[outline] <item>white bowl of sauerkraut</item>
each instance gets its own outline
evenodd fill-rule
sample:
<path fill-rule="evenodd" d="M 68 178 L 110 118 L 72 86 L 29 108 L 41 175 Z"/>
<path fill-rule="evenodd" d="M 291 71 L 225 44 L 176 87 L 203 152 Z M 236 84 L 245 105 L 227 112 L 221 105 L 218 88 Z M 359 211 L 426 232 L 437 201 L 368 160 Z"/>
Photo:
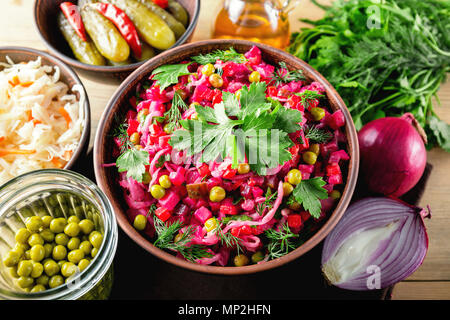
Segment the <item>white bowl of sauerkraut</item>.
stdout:
<path fill-rule="evenodd" d="M 17 176 L 31 171 L 50 168 L 71 168 L 80 155 L 87 151 L 90 132 L 90 110 L 88 98 L 82 83 L 72 69 L 58 59 L 46 53 L 33 49 L 18 47 L 0 47 L 0 185 Z"/>

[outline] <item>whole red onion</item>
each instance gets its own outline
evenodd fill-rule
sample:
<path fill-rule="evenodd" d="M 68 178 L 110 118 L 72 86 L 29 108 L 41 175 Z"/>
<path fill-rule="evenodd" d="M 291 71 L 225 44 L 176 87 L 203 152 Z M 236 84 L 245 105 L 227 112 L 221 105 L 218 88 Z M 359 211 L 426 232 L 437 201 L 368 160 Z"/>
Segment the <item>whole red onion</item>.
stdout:
<path fill-rule="evenodd" d="M 367 187 L 370 191 L 383 194 L 389 196 L 399 197 L 414 187 L 421 177 L 424 171 L 426 164 L 426 152 L 424 141 L 426 142 L 426 138 L 425 134 L 418 124 L 412 114 L 407 113 L 400 117 L 388 117 L 375 120 L 368 123 L 359 131 L 358 136 L 361 158 L 360 168 L 361 175 Z"/>

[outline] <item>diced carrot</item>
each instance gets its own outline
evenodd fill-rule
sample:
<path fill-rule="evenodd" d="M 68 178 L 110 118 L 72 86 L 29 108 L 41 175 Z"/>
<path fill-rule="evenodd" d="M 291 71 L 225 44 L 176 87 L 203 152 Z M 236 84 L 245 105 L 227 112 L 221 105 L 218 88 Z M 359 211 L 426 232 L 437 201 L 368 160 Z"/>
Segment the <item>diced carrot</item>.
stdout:
<path fill-rule="evenodd" d="M 7 149 L 9 150 L 4 149 L 0 149 L 0 157 L 2 157 L 8 155 L 27 155 L 32 154 L 36 152 L 35 150 L 30 150 L 12 149 Z"/>
<path fill-rule="evenodd" d="M 37 119 L 33 119 L 32 122 L 33 120 L 33 125 L 36 126 L 37 124 L 41 124 L 42 122 L 41 121 Z"/>
<path fill-rule="evenodd" d="M 72 121 L 69 114 L 68 113 L 62 106 L 60 109 L 59 107 L 59 111 L 61 114 L 65 119 L 67 123 L 68 128 L 69 126 L 71 121 Z"/>
<path fill-rule="evenodd" d="M 20 83 L 20 86 L 24 87 L 28 87 L 32 85 L 34 82 L 32 81 L 28 81 Z"/>
<path fill-rule="evenodd" d="M 12 79 L 11 81 L 8 81 L 10 85 L 14 87 L 20 84 L 20 81 L 18 76 L 16 74 Z"/>
<path fill-rule="evenodd" d="M 27 117 L 27 121 L 31 121 L 33 118 L 32 114 L 32 110 L 26 110 L 25 112 Z"/>
<path fill-rule="evenodd" d="M 53 157 L 51 160 L 52 164 L 57 168 L 62 168 L 65 166 L 59 161 L 62 160 L 58 157 Z"/>

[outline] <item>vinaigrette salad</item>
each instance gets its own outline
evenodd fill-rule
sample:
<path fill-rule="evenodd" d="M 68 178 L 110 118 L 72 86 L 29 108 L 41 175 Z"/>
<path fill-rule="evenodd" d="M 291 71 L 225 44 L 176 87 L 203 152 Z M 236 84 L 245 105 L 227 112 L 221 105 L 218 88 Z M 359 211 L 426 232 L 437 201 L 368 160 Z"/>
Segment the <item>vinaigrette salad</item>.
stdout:
<path fill-rule="evenodd" d="M 243 55 L 232 48 L 199 55 L 178 64 L 161 66 L 153 71 L 150 77 L 136 88 L 136 95 L 130 98 L 130 108 L 124 121 L 118 124 L 114 137 L 116 162 L 109 166 L 115 166 L 119 173 L 119 184 L 123 188 L 129 222 L 150 238 L 155 246 L 172 252 L 182 259 L 201 264 L 225 266 L 241 266 L 263 262 L 278 258 L 296 249 L 316 231 L 340 198 L 348 165 L 347 141 L 344 132 L 345 119 L 342 111 L 332 111 L 327 101 L 324 88 L 317 82 L 307 83 L 301 71 L 288 69 L 284 62 L 274 65 L 264 61 L 259 48 L 255 46 Z"/>

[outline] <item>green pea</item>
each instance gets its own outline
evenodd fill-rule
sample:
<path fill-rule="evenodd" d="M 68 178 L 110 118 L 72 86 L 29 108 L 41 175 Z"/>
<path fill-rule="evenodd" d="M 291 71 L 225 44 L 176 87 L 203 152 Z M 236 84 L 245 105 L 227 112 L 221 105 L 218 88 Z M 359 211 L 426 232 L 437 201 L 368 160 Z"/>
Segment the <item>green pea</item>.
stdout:
<path fill-rule="evenodd" d="M 3 262 L 6 267 L 13 267 L 19 263 L 21 256 L 22 255 L 18 252 L 12 250 L 8 252 L 3 259 Z"/>
<path fill-rule="evenodd" d="M 65 277 L 67 278 L 73 275 L 77 272 L 77 267 L 74 263 L 70 262 L 66 262 L 62 267 L 61 270 L 61 274 Z"/>
<path fill-rule="evenodd" d="M 83 259 L 79 261 L 78 266 L 78 267 L 80 271 L 81 272 L 87 268 L 90 262 L 88 259 Z"/>
<path fill-rule="evenodd" d="M 80 243 L 79 248 L 79 249 L 83 251 L 85 255 L 89 255 L 91 252 L 92 248 L 93 248 L 91 243 L 88 241 L 84 241 Z"/>
<path fill-rule="evenodd" d="M 17 252 L 21 255 L 23 255 L 25 252 L 26 251 L 30 249 L 30 246 L 28 244 L 16 243 L 14 246 L 13 250 Z"/>
<path fill-rule="evenodd" d="M 64 264 L 68 262 L 67 260 L 61 260 L 57 262 L 58 266 L 59 264 L 60 270 Z"/>
<path fill-rule="evenodd" d="M 57 219 L 53 219 L 50 224 L 50 230 L 55 233 L 62 233 L 67 224 L 67 222 L 65 218 L 55 218 Z"/>
<path fill-rule="evenodd" d="M 53 260 L 49 260 L 44 263 L 44 270 L 46 274 L 50 277 L 56 275 L 60 270 L 60 268 L 58 264 Z"/>
<path fill-rule="evenodd" d="M 36 284 L 41 284 L 39 285 L 47 286 L 49 281 L 49 277 L 47 275 L 43 274 L 41 276 L 36 279 Z"/>
<path fill-rule="evenodd" d="M 96 231 L 94 231 L 90 233 L 89 238 L 90 243 L 94 246 L 93 247 L 98 249 L 100 248 L 103 241 L 103 236 L 100 232 Z"/>
<path fill-rule="evenodd" d="M 24 244 L 27 244 L 28 240 L 28 239 L 31 235 L 31 233 L 28 229 L 24 228 L 21 228 L 16 232 L 15 237 L 16 242 Z"/>
<path fill-rule="evenodd" d="M 44 258 L 47 258 L 51 256 L 54 246 L 53 244 L 47 243 L 45 245 L 44 243 L 44 247 L 43 245 L 45 251 Z"/>
<path fill-rule="evenodd" d="M 79 227 L 84 234 L 87 235 L 91 233 L 94 229 L 94 224 L 91 220 L 87 219 L 84 219 L 78 223 Z"/>
<path fill-rule="evenodd" d="M 17 274 L 21 277 L 29 277 L 33 269 L 33 265 L 32 261 L 28 260 L 23 260 L 19 262 L 17 269 Z"/>
<path fill-rule="evenodd" d="M 234 261 L 235 266 L 237 266 L 238 267 L 247 265 L 249 262 L 249 260 L 247 256 L 243 254 L 238 254 L 240 255 L 235 256 Z"/>
<path fill-rule="evenodd" d="M 91 252 L 91 253 L 92 258 L 96 258 L 95 257 L 98 253 L 99 249 L 97 248 L 93 248 Z"/>
<path fill-rule="evenodd" d="M 25 252 L 23 256 L 26 260 L 31 260 L 31 249 L 26 251 Z"/>
<path fill-rule="evenodd" d="M 33 261 L 38 262 L 44 259 L 45 257 L 45 249 L 43 245 L 37 244 L 38 245 L 34 245 L 30 250 L 30 256 Z"/>
<path fill-rule="evenodd" d="M 55 236 L 55 241 L 57 245 L 67 246 L 65 245 L 67 245 L 69 241 L 69 237 L 64 233 L 60 233 Z"/>
<path fill-rule="evenodd" d="M 28 218 L 27 219 L 25 225 L 30 232 L 38 232 L 43 225 L 43 223 L 40 217 L 38 216 L 33 216 Z"/>
<path fill-rule="evenodd" d="M 30 277 L 26 276 L 22 276 L 17 279 L 17 284 L 18 284 L 20 288 L 24 289 L 32 286 L 34 282 L 34 279 Z"/>
<path fill-rule="evenodd" d="M 44 244 L 44 239 L 39 235 L 41 234 L 33 233 L 28 239 L 28 243 L 32 248 L 35 245 L 39 244 L 42 245 Z"/>
<path fill-rule="evenodd" d="M 81 260 L 84 258 L 84 253 L 82 250 L 78 249 L 75 250 L 72 251 L 71 250 L 67 256 L 69 261 L 76 264 Z"/>
<path fill-rule="evenodd" d="M 41 237 L 43 238 L 45 242 L 50 242 L 54 241 L 55 235 L 53 232 L 48 229 L 45 229 L 40 232 Z"/>
<path fill-rule="evenodd" d="M 67 220 L 67 221 L 69 224 L 72 223 L 77 223 L 77 225 L 80 221 L 80 219 L 75 215 L 71 215 Z"/>
<path fill-rule="evenodd" d="M 72 237 L 69 241 L 67 245 L 68 250 L 74 250 L 79 248 L 80 244 L 80 239 L 76 237 Z"/>
<path fill-rule="evenodd" d="M 17 266 L 13 266 L 15 267 L 10 267 L 9 269 L 9 273 L 11 277 L 15 278 L 19 278 L 20 277 L 17 273 Z"/>
<path fill-rule="evenodd" d="M 53 219 L 53 217 L 48 215 L 44 215 L 46 216 L 41 217 L 43 223 L 43 227 L 45 228 L 49 228 L 50 226 L 50 224 Z"/>
<path fill-rule="evenodd" d="M 45 291 L 46 289 L 43 285 L 39 284 L 36 285 L 32 288 L 30 292 L 34 293 L 39 292 Z"/>
<path fill-rule="evenodd" d="M 252 262 L 256 264 L 257 263 L 263 260 L 264 258 L 264 254 L 260 251 L 258 251 L 254 253 L 251 257 Z"/>
<path fill-rule="evenodd" d="M 52 255 L 53 259 L 58 261 L 61 260 L 65 259 L 67 255 L 67 248 L 62 245 L 58 245 L 53 248 Z"/>
<path fill-rule="evenodd" d="M 64 284 L 64 280 L 62 276 L 60 275 L 54 275 L 49 279 L 49 283 L 48 284 L 50 288 L 55 288 L 63 284 Z"/>
<path fill-rule="evenodd" d="M 79 234 L 80 230 L 78 223 L 74 222 L 68 223 L 64 230 L 64 233 L 68 235 L 70 237 L 75 237 Z"/>
<path fill-rule="evenodd" d="M 33 262 L 33 268 L 31 273 L 31 277 L 34 278 L 38 278 L 42 275 L 44 270 L 44 266 L 41 263 L 37 262 Z"/>

